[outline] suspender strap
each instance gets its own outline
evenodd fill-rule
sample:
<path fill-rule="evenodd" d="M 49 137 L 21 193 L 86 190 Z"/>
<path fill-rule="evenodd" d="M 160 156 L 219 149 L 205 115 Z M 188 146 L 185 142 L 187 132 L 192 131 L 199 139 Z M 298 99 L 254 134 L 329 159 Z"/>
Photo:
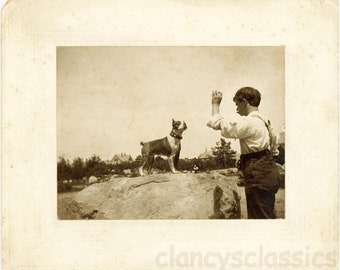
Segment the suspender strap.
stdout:
<path fill-rule="evenodd" d="M 276 155 L 277 149 L 276 142 L 274 142 L 274 136 L 271 129 L 271 125 L 270 121 L 266 122 L 261 116 L 257 115 L 250 115 L 250 116 L 258 118 L 262 120 L 266 127 L 269 134 L 269 142 L 270 150 L 274 153 L 272 154 Z"/>

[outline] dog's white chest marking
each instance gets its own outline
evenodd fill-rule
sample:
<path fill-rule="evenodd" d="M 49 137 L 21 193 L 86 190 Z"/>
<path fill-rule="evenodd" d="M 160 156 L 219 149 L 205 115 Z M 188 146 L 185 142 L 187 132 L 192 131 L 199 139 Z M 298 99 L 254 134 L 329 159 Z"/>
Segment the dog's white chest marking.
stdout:
<path fill-rule="evenodd" d="M 180 140 L 172 137 L 173 136 L 167 136 L 168 141 L 170 145 L 172 154 L 173 154 L 177 153 L 180 147 Z"/>

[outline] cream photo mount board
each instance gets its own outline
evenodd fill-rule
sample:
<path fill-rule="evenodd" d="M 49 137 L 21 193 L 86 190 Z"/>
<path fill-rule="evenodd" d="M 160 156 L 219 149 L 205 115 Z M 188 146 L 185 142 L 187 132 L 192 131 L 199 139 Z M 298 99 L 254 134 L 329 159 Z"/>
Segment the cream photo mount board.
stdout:
<path fill-rule="evenodd" d="M 11 0 L 2 8 L 2 256 L 4 269 L 238 269 L 246 268 L 263 269 L 289 269 L 292 265 L 296 269 L 338 269 L 338 35 L 338 1 L 265 1 L 260 3 L 252 1 L 125 1 L 19 1 Z M 56 56 L 57 48 L 67 46 L 283 46 L 285 50 L 285 138 L 287 146 L 285 219 L 265 221 L 245 220 L 104 220 L 62 221 L 57 218 L 56 168 L 57 160 L 57 99 Z M 216 89 L 207 89 L 207 107 L 211 91 Z"/>

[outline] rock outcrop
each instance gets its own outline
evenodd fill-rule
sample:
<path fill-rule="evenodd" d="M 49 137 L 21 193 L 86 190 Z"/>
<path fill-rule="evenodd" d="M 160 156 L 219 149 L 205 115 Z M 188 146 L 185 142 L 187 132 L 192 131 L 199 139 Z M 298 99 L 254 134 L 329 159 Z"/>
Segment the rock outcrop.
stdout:
<path fill-rule="evenodd" d="M 98 182 L 98 178 L 94 176 L 90 176 L 88 180 L 88 184 L 98 183 L 96 182 Z"/>
<path fill-rule="evenodd" d="M 237 176 L 227 176 L 217 172 L 214 173 L 158 174 L 142 177 L 130 178 L 126 177 L 113 179 L 107 182 L 97 183 L 91 185 L 76 194 L 67 204 L 62 206 L 58 205 L 58 215 L 60 219 L 234 219 L 241 218 L 240 199 L 238 188 L 236 184 Z"/>

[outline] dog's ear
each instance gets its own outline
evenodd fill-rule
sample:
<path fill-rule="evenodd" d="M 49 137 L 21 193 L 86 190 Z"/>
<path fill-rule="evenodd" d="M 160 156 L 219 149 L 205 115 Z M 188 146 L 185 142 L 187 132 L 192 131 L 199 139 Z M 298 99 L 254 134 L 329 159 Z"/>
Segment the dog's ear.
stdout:
<path fill-rule="evenodd" d="M 177 120 L 172 119 L 172 125 L 174 128 L 178 128 L 180 126 L 181 122 L 179 121 L 175 121 Z"/>

